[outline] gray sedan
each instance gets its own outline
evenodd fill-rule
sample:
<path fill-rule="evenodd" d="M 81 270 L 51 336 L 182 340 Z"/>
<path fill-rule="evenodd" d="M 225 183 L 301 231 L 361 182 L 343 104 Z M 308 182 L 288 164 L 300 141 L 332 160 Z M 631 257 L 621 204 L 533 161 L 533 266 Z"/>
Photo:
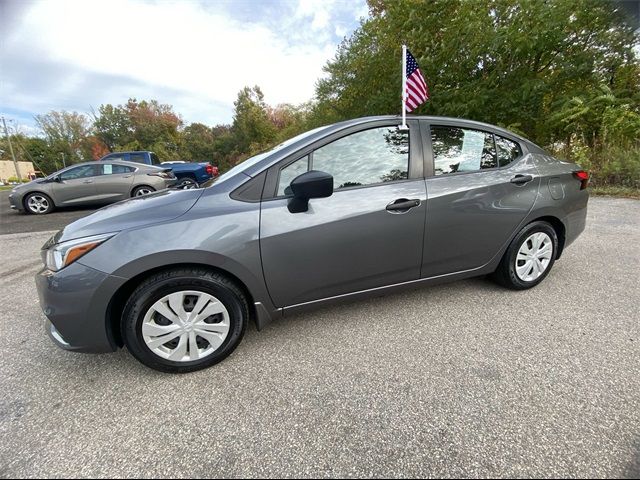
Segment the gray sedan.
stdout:
<path fill-rule="evenodd" d="M 121 161 L 112 161 L 108 162 L 88 162 L 74 165 L 54 173 L 43 179 L 39 179 L 14 188 L 9 197 L 11 208 L 33 214 L 48 214 L 56 207 L 60 207 L 111 203 L 132 197 L 144 195 L 173 186 L 177 181 L 170 168 L 164 168 Z"/>
<path fill-rule="evenodd" d="M 404 130 L 396 117 L 368 117 L 327 126 L 300 135 L 231 169 L 207 189 L 163 191 L 110 206 L 71 224 L 51 238 L 41 251 L 45 266 L 35 279 L 50 338 L 64 349 L 85 352 L 108 352 L 124 346 L 145 365 L 166 372 L 187 372 L 211 366 L 227 357 L 239 344 L 250 320 L 261 330 L 273 319 L 330 303 L 381 294 L 403 288 L 488 274 L 509 289 L 529 289 L 543 281 L 563 252 L 585 228 L 588 174 L 575 164 L 559 161 L 531 142 L 502 128 L 472 121 L 433 117 L 412 117 Z M 389 319 L 389 334 L 393 333 L 393 318 Z"/>

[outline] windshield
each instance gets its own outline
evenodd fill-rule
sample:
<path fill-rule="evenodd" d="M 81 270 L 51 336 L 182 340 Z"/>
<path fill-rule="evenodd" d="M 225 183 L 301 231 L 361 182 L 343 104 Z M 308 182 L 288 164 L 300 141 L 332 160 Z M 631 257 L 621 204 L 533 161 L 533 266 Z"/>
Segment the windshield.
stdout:
<path fill-rule="evenodd" d="M 219 177 L 217 179 L 214 183 L 219 183 L 256 164 L 268 156 L 281 150 L 313 134 L 326 128 L 327 127 L 323 126 L 303 133 L 283 142 L 270 150 L 258 154 L 245 160 L 228 171 Z"/>

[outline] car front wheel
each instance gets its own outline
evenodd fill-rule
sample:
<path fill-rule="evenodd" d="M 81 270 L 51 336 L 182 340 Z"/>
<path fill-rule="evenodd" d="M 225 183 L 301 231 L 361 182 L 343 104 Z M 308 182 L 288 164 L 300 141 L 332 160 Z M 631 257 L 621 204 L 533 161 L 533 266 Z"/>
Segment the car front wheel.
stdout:
<path fill-rule="evenodd" d="M 516 236 L 505 253 L 501 262 L 493 276 L 496 281 L 505 287 L 518 290 L 532 288 L 544 280 L 549 273 L 555 261 L 558 244 L 558 239 L 555 230 L 548 222 L 538 221 L 525 226 Z"/>
<path fill-rule="evenodd" d="M 248 319 L 248 305 L 242 291 L 232 282 L 224 276 L 207 270 L 194 268 L 172 270 L 156 274 L 144 281 L 132 294 L 124 309 L 121 328 L 125 344 L 134 357 L 150 368 L 169 373 L 185 373 L 209 367 L 221 361 L 233 352 L 243 337 Z"/>
<path fill-rule="evenodd" d="M 30 193 L 24 200 L 24 205 L 27 212 L 33 214 L 41 215 L 50 213 L 53 209 L 54 205 L 50 197 L 42 193 Z"/>

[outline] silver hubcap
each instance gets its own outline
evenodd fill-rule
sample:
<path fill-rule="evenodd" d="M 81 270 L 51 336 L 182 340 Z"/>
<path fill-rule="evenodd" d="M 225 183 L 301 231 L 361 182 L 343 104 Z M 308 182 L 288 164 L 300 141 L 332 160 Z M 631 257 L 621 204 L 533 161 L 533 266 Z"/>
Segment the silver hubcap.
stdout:
<path fill-rule="evenodd" d="M 184 182 L 180 184 L 179 188 L 182 189 L 192 189 L 196 188 L 196 186 L 195 182 L 189 181 L 184 181 Z"/>
<path fill-rule="evenodd" d="M 553 253 L 553 244 L 551 238 L 545 232 L 536 232 L 528 237 L 521 246 L 516 257 L 515 268 L 517 276 L 523 281 L 530 282 L 539 278 L 547 269 L 550 263 Z"/>
<path fill-rule="evenodd" d="M 155 354 L 162 358 L 178 362 L 188 362 L 201 359 L 215 352 L 222 344 L 228 335 L 230 326 L 228 310 L 216 297 L 200 291 L 180 291 L 165 296 L 155 302 L 145 315 L 142 325 L 142 334 L 147 347 Z"/>
<path fill-rule="evenodd" d="M 40 195 L 34 195 L 29 198 L 27 202 L 28 207 L 32 212 L 37 213 L 42 213 L 48 210 L 50 204 L 48 200 L 44 197 Z"/>
<path fill-rule="evenodd" d="M 148 188 L 140 188 L 142 189 L 138 189 L 136 193 L 136 196 L 141 196 L 146 195 L 152 192 L 152 190 Z"/>

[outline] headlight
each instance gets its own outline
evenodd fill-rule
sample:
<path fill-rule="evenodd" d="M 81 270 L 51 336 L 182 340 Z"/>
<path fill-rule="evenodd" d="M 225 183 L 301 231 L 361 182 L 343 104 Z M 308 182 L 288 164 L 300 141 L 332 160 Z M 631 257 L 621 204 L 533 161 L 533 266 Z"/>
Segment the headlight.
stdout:
<path fill-rule="evenodd" d="M 54 271 L 58 271 L 72 263 L 116 234 L 114 233 L 105 234 L 85 237 L 56 244 L 52 244 L 51 240 L 45 244 L 43 251 L 44 262 L 46 267 L 50 270 Z"/>

